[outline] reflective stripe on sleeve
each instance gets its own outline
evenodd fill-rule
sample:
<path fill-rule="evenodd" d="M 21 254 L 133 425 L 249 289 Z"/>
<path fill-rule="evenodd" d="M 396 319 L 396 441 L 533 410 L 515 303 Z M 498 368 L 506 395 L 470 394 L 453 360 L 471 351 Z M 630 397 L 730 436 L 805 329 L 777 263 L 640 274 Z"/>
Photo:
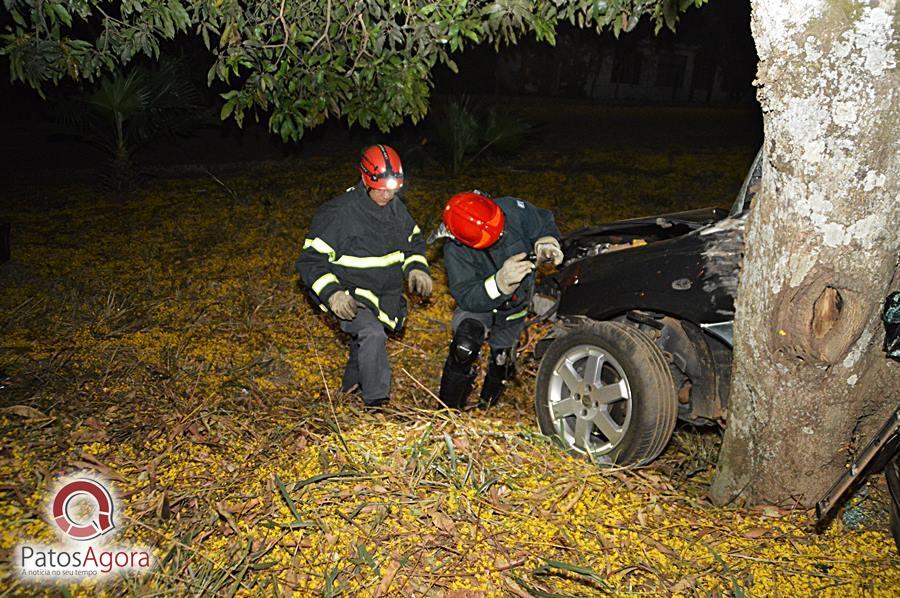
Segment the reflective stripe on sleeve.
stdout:
<path fill-rule="evenodd" d="M 377 268 L 390 266 L 404 261 L 405 253 L 396 250 L 395 252 L 382 256 L 356 257 L 358 256 L 343 255 L 339 258 L 332 261 L 337 265 L 353 268 Z"/>
<path fill-rule="evenodd" d="M 492 300 L 501 297 L 502 293 L 500 291 L 496 282 L 495 275 L 491 275 L 484 283 L 484 287 L 488 295 Z"/>
<path fill-rule="evenodd" d="M 316 238 L 312 239 L 306 238 L 302 249 L 311 248 L 316 251 L 329 256 L 329 261 L 333 261 L 335 259 L 336 253 L 332 247 L 320 238 Z"/>
<path fill-rule="evenodd" d="M 319 237 L 312 239 L 307 238 L 304 243 L 303 249 L 311 248 L 317 252 L 328 256 L 328 260 L 337 265 L 353 268 L 376 268 L 385 267 L 404 262 L 405 254 L 399 250 L 383 256 L 369 256 L 361 257 L 349 255 L 343 255 L 337 259 L 336 251 L 328 244 Z"/>
<path fill-rule="evenodd" d="M 377 311 L 376 317 L 380 321 L 392 329 L 392 330 L 396 328 L 398 322 L 397 318 L 391 318 L 384 312 L 380 308 L 379 298 L 371 290 L 360 288 L 353 289 L 353 293 L 361 297 L 369 300 L 374 306 Z"/>
<path fill-rule="evenodd" d="M 515 319 L 519 319 L 527 315 L 527 309 L 519 312 L 517 312 L 506 317 L 506 321 L 515 320 Z"/>
<path fill-rule="evenodd" d="M 414 254 L 405 259 L 403 266 L 404 271 L 410 264 L 416 262 L 421 263 L 428 267 L 428 262 L 424 255 L 418 254 Z"/>
<path fill-rule="evenodd" d="M 318 295 L 321 295 L 322 290 L 329 284 L 339 282 L 337 277 L 332 273 L 327 273 L 317 279 L 311 286 L 312 290 Z"/>
<path fill-rule="evenodd" d="M 415 225 L 412 231 L 408 237 L 408 242 L 411 242 L 414 236 L 421 233 L 421 231 L 418 225 Z"/>

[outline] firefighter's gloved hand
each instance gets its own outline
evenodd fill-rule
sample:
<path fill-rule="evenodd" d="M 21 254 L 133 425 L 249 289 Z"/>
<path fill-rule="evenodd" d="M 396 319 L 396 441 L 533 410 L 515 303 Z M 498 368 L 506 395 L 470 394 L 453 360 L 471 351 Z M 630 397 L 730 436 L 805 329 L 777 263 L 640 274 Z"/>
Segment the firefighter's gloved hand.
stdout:
<path fill-rule="evenodd" d="M 559 242 L 556 238 L 550 236 L 546 236 L 537 240 L 534 246 L 534 253 L 536 254 L 538 264 L 548 262 L 552 262 L 554 266 L 559 266 L 562 262 L 564 257 Z"/>
<path fill-rule="evenodd" d="M 512 294 L 524 278 L 535 268 L 535 264 L 528 260 L 526 253 L 518 253 L 508 258 L 504 263 L 497 273 L 495 279 L 498 289 L 504 294 Z"/>
<path fill-rule="evenodd" d="M 331 311 L 339 318 L 345 320 L 352 320 L 357 316 L 358 306 L 356 301 L 347 290 L 343 290 L 333 293 L 328 301 Z"/>
<path fill-rule="evenodd" d="M 409 290 L 424 297 L 428 297 L 432 294 L 433 286 L 433 281 L 429 274 L 422 270 L 418 269 L 410 270 L 408 277 L 408 282 Z"/>

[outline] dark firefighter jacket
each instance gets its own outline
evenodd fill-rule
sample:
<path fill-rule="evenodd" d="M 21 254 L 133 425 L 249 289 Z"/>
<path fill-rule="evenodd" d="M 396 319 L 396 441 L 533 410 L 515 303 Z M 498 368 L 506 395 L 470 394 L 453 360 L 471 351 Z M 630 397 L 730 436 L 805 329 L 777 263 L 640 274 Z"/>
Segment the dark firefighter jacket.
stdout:
<path fill-rule="evenodd" d="M 315 214 L 296 267 L 301 278 L 323 310 L 327 307 L 330 296 L 340 290 L 347 290 L 361 303 L 369 307 L 387 329 L 396 330 L 401 329 L 406 313 L 406 304 L 403 294 L 404 276 L 412 269 L 430 270 L 425 255 L 426 245 L 419 229 L 399 197 L 395 197 L 386 207 L 380 207 L 369 197 L 363 183 L 326 202 Z"/>
<path fill-rule="evenodd" d="M 504 233 L 496 243 L 487 249 L 478 250 L 465 246 L 450 237 L 444 245 L 444 261 L 451 293 L 460 309 L 473 312 L 496 312 L 499 320 L 510 321 L 525 317 L 534 284 L 534 274 L 529 274 L 511 296 L 501 293 L 496 282 L 495 275 L 506 259 L 515 254 L 532 252 L 536 241 L 545 236 L 559 238 L 560 234 L 550 211 L 513 197 L 502 197 L 494 200 L 501 208 L 505 217 Z"/>

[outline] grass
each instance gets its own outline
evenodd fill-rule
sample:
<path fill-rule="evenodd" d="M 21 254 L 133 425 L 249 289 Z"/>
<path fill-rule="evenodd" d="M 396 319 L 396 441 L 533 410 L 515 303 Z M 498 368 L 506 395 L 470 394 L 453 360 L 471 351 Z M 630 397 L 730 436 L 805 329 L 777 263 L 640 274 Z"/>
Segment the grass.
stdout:
<path fill-rule="evenodd" d="M 815 536 L 809 513 L 713 508 L 702 498 L 717 448 L 717 436 L 680 430 L 658 464 L 635 471 L 601 470 L 568 457 L 538 434 L 532 411 L 533 361 L 524 355 L 524 372 L 494 411 L 437 412 L 434 397 L 447 344 L 452 300 L 435 254 L 437 292 L 430 301 L 413 300 L 407 331 L 388 343 L 395 377 L 391 407 L 383 414 L 366 413 L 356 399 L 336 393 L 347 349 L 335 326 L 306 303 L 292 266 L 315 206 L 354 181 L 353 165 L 321 154 L 298 163 L 280 162 L 214 179 L 204 176 L 156 180 L 125 196 L 79 185 L 21 189 L 0 212 L 14 227 L 13 261 L 0 266 L 0 480 L 1 586 L 14 595 L 34 592 L 11 575 L 10 552 L 23 538 L 54 542 L 54 532 L 42 517 L 53 478 L 80 468 L 101 471 L 120 495 L 119 540 L 152 546 L 160 564 L 151 575 L 96 588 L 89 583 L 68 588 L 73 594 L 180 595 L 184 594 L 421 596 L 663 594 L 771 595 L 890 594 L 900 583 L 898 561 L 887 531 L 839 529 Z M 423 229 L 450 194 L 472 187 L 523 197 L 553 210 L 565 231 L 598 221 L 730 202 L 755 148 L 660 151 L 596 146 L 566 152 L 544 148 L 502 163 L 478 164 L 463 177 L 449 178 L 434 162 L 411 174 L 407 202 Z"/>

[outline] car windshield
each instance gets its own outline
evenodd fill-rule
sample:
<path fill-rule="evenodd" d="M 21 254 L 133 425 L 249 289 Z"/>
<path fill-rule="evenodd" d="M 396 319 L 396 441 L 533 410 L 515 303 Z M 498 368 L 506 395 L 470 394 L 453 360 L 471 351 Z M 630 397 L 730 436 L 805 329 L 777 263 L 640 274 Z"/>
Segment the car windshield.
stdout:
<path fill-rule="evenodd" d="M 746 213 L 750 206 L 753 199 L 759 191 L 761 175 L 763 150 L 760 148 L 752 164 L 729 213 L 729 217 L 736 217 Z"/>

